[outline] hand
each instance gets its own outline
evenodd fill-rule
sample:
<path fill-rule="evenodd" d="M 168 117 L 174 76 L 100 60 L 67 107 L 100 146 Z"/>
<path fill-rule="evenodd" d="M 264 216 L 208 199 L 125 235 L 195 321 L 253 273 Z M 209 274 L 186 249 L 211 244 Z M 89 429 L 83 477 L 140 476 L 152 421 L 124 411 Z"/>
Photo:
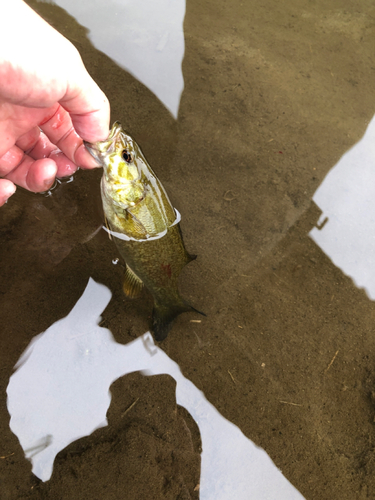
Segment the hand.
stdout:
<path fill-rule="evenodd" d="M 16 189 L 16 184 L 34 192 L 46 191 L 52 186 L 56 177 L 62 177 L 73 174 L 78 167 L 93 168 L 98 166 L 83 144 L 83 139 L 92 142 L 103 140 L 108 136 L 109 124 L 109 101 L 87 72 L 78 52 L 72 44 L 43 20 L 21 0 L 12 0 L 2 5 L 2 28 L 0 32 L 0 178 L 0 206 L 2 206 Z"/>

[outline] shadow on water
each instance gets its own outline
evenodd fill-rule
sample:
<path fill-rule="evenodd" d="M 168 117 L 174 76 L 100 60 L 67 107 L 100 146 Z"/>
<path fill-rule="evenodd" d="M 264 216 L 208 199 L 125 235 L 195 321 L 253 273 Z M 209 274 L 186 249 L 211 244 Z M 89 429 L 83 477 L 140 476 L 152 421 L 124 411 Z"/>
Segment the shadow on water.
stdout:
<path fill-rule="evenodd" d="M 85 438 L 78 440 L 61 452 L 57 458 L 59 465 L 48 488 L 49 497 L 59 497 L 63 488 L 65 498 L 106 498 L 110 491 L 110 495 L 117 494 L 117 498 L 150 498 L 150 492 L 160 491 L 160 498 L 199 498 L 198 490 L 200 463 L 200 444 L 199 430 L 187 411 L 175 404 L 175 381 L 167 375 L 145 377 L 139 374 L 134 374 L 119 379 L 110 387 L 114 399 L 108 413 L 108 427 L 96 430 L 90 437 L 89 441 Z M 161 384 L 164 388 L 163 393 L 159 390 Z M 146 396 L 140 401 L 140 393 Z M 82 482 L 82 474 L 86 478 Z"/>
<path fill-rule="evenodd" d="M 141 146 L 180 212 L 187 249 L 200 257 L 186 269 L 181 284 L 183 294 L 209 315 L 202 323 L 190 323 L 187 317 L 179 318 L 172 333 L 161 347 L 220 412 L 267 452 L 288 479 L 309 500 L 367 498 L 374 496 L 374 346 L 373 330 L 374 304 L 329 259 L 308 236 L 321 214 L 311 198 L 331 167 L 362 135 L 374 112 L 373 71 L 370 64 L 373 7 L 360 14 L 350 1 L 344 8 L 332 1 L 278 4 L 270 0 L 232 5 L 225 2 L 189 1 L 184 24 L 186 49 L 183 65 L 185 84 L 177 123 L 150 91 L 90 44 L 82 27 L 64 11 L 54 5 L 30 2 L 31 6 L 76 44 L 89 71 L 111 100 L 112 117 L 123 122 Z M 98 186 L 100 172 L 78 172 L 73 183 L 61 185 L 48 199 L 20 191 L 0 212 L 2 324 L 0 381 L 4 393 L 15 363 L 32 338 L 69 312 L 83 291 L 89 276 L 111 288 L 114 297 L 103 315 L 103 324 L 112 330 L 117 342 L 127 343 L 147 331 L 151 303 L 148 297 L 130 303 L 122 297 L 118 268 L 111 263 L 117 253 L 102 231 L 89 240 L 101 222 Z M 77 475 L 83 483 L 92 463 L 106 460 L 107 437 L 99 450 L 90 444 L 100 442 L 100 433 L 72 445 L 56 460 L 57 481 L 37 486 L 15 436 L 10 431 L 5 399 L 0 410 L 2 445 L 0 468 L 3 498 L 48 497 L 48 488 L 64 497 L 64 484 Z M 140 392 L 176 412 L 171 386 L 132 376 L 131 398 L 116 393 L 110 410 L 114 415 Z M 159 429 L 158 415 L 153 413 L 147 423 L 142 413 L 135 425 L 142 430 L 142 454 L 148 449 L 147 428 Z M 118 451 L 132 456 L 137 478 L 141 478 L 134 437 L 125 434 Z M 199 446 L 199 435 L 192 429 L 195 451 Z M 78 469 L 69 470 L 69 460 L 79 461 Z"/>
<path fill-rule="evenodd" d="M 111 320 L 111 329 L 119 342 L 128 342 L 147 330 L 151 303 L 146 296 L 138 303 L 126 302 L 121 290 L 121 270 L 111 262 L 118 255 L 104 231 L 97 233 L 103 222 L 99 186 L 101 170 L 90 172 L 78 172 L 71 183 L 63 182 L 54 189 L 51 196 L 35 195 L 19 189 L 14 197 L 0 213 L 2 246 L 0 250 L 2 263 L 0 284 L 2 301 L 1 320 L 3 334 L 1 340 L 1 385 L 5 388 L 7 384 L 6 380 L 19 356 L 34 335 L 44 330 L 58 319 L 67 315 L 83 292 L 90 276 L 109 286 L 116 298 L 107 309 L 104 321 Z M 172 169 L 169 163 L 160 162 L 160 158 L 173 158 L 176 145 L 176 121 L 151 92 L 106 56 L 94 48 L 86 37 L 87 30 L 81 26 L 64 10 L 54 5 L 30 1 L 30 6 L 75 43 L 90 72 L 107 94 L 111 102 L 113 115 L 136 133 L 148 158 L 155 163 L 155 168 L 163 169 L 165 178 L 170 178 Z M 23 453 L 16 439 L 8 430 L 9 419 L 4 402 L 0 419 L 4 449 L 12 449 L 9 457 L 1 459 L 0 466 L 7 466 L 1 472 L 2 498 L 24 498 L 29 494 L 35 481 L 31 477 L 29 464 L 24 462 Z M 126 331 L 121 327 L 128 316 Z"/>
<path fill-rule="evenodd" d="M 182 497 L 223 500 L 234 494 L 239 499 L 250 497 L 299 500 L 303 498 L 275 466 L 267 454 L 244 436 L 240 429 L 223 417 L 194 384 L 183 376 L 178 365 L 162 350 L 156 347 L 149 332 L 132 342 L 122 345 L 115 342 L 110 331 L 100 326 L 100 314 L 111 298 L 110 290 L 90 278 L 84 293 L 67 317 L 51 325 L 46 332 L 34 337 L 18 362 L 7 389 L 7 405 L 11 417 L 10 426 L 33 465 L 32 472 L 43 481 L 49 481 L 52 475 L 51 483 L 40 487 L 35 493 L 45 490 L 50 491 L 51 486 L 60 487 L 58 478 L 64 475 L 63 494 L 69 498 L 71 489 L 82 488 L 87 491 L 86 481 L 82 483 L 69 473 L 63 475 L 60 464 L 52 473 L 56 455 L 82 436 L 91 436 L 81 442 L 83 446 L 96 449 L 98 445 L 96 430 L 107 426 L 107 412 L 112 398 L 108 390 L 113 382 L 122 377 L 125 385 L 130 381 L 124 376 L 138 371 L 147 376 L 167 374 L 175 380 L 174 416 L 177 416 L 177 404 L 189 413 L 199 428 L 201 443 L 193 443 L 194 432 L 180 433 L 182 419 L 169 419 L 164 405 L 158 406 L 150 427 L 159 428 L 154 437 L 171 446 L 155 447 L 155 439 L 151 439 L 147 447 L 145 469 L 150 468 L 156 475 L 152 489 L 156 496 L 174 498 Z M 115 478 L 118 473 L 118 462 L 124 460 L 122 454 L 115 453 L 126 437 L 127 429 L 120 420 L 137 404 L 130 421 L 136 426 L 145 422 L 137 408 L 149 408 L 156 394 L 141 393 L 122 413 L 116 410 L 117 420 L 109 417 L 110 428 L 98 433 L 106 440 L 115 433 L 110 450 L 107 474 Z M 110 493 L 121 497 L 125 482 L 123 477 L 118 486 L 112 487 Z M 136 484 L 126 484 L 132 497 L 142 497 Z M 127 471 L 134 476 L 134 463 L 125 455 Z M 181 438 L 181 448 L 174 446 L 172 436 Z M 107 480 L 99 476 L 100 488 L 107 487 Z M 171 463 L 176 465 L 173 476 L 167 465 Z M 158 394 L 165 400 L 165 386 Z M 122 404 L 116 399 L 111 409 Z M 77 461 L 85 464 L 85 456 Z M 201 447 L 201 456 L 196 450 Z"/>

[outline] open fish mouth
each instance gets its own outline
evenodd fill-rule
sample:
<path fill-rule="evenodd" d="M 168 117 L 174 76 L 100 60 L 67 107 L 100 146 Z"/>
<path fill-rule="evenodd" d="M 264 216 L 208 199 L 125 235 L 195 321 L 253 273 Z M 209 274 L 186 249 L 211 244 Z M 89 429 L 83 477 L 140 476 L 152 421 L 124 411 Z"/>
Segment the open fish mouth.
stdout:
<path fill-rule="evenodd" d="M 115 141 L 112 140 L 114 139 L 109 139 L 109 138 L 105 141 L 101 141 L 103 142 L 93 144 L 86 141 L 84 141 L 84 144 L 86 148 L 93 158 L 101 164 L 102 164 L 102 160 L 104 155 L 111 153 L 111 150 L 114 149 Z"/>
<path fill-rule="evenodd" d="M 90 143 L 91 142 L 83 141 L 84 144 L 87 150 L 96 161 L 100 164 L 101 164 L 100 157 L 98 156 L 99 152 L 98 151 L 95 147 L 95 145 Z"/>
<path fill-rule="evenodd" d="M 116 143 L 118 138 L 122 131 L 122 127 L 119 122 L 115 122 L 112 127 L 109 134 L 108 138 L 106 140 L 94 143 L 91 143 L 87 141 L 83 141 L 86 148 L 93 157 L 100 163 L 102 162 L 103 156 L 109 154 L 115 150 Z"/>

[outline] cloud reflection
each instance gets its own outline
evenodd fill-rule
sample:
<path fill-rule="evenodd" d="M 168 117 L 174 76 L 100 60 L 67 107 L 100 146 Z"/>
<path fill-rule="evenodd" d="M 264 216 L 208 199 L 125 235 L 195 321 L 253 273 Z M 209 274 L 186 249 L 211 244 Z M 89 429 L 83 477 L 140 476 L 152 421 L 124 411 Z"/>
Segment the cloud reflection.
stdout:
<path fill-rule="evenodd" d="M 97 428 L 107 425 L 106 413 L 110 404 L 109 388 L 114 380 L 131 372 L 140 371 L 145 375 L 170 374 L 176 381 L 176 402 L 187 410 L 199 426 L 203 447 L 201 467 L 200 500 L 258 499 L 301 500 L 302 496 L 286 479 L 273 463 L 265 451 L 259 448 L 243 435 L 239 428 L 224 418 L 193 383 L 183 376 L 178 365 L 154 344 L 152 337 L 149 333 L 126 345 L 116 343 L 110 331 L 99 326 L 100 315 L 110 300 L 111 294 L 107 288 L 90 279 L 84 293 L 67 317 L 54 323 L 47 331 L 35 337 L 18 362 L 7 389 L 11 429 L 16 434 L 27 457 L 31 460 L 33 473 L 45 482 L 51 477 L 54 460 L 58 452 L 77 439 L 90 434 Z"/>

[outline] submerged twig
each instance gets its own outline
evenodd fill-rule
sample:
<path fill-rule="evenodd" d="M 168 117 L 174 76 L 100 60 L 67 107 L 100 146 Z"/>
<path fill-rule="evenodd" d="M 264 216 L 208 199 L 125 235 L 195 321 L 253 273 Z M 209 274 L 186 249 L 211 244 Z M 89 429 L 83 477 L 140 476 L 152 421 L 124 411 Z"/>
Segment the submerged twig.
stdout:
<path fill-rule="evenodd" d="M 234 384 L 236 384 L 236 382 L 233 376 L 229 370 L 228 371 L 228 372 Z"/>
<path fill-rule="evenodd" d="M 287 404 L 295 406 L 297 406 L 301 407 L 303 405 L 301 404 L 297 404 L 292 402 L 280 401 L 280 403 Z"/>
<path fill-rule="evenodd" d="M 327 373 L 330 368 L 335 360 L 338 354 L 339 350 L 337 350 L 331 361 L 325 370 L 325 373 Z"/>
<path fill-rule="evenodd" d="M 137 398 L 126 410 L 122 413 L 121 418 L 125 416 L 125 414 L 129 412 L 135 405 L 138 402 L 139 398 Z"/>

